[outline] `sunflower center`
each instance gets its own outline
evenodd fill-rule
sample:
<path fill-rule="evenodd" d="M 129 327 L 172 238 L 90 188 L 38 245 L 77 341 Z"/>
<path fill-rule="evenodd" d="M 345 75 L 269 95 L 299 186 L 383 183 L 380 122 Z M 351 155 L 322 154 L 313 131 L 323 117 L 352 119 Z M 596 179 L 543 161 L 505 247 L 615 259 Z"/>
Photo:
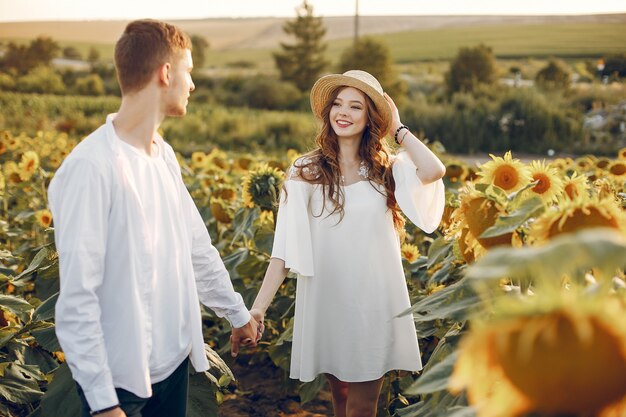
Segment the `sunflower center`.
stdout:
<path fill-rule="evenodd" d="M 617 163 L 610 167 L 610 172 L 614 175 L 620 176 L 626 174 L 626 164 L 618 163 Z"/>
<path fill-rule="evenodd" d="M 564 188 L 565 193 L 567 194 L 570 200 L 574 200 L 580 194 L 575 184 L 569 183 Z"/>
<path fill-rule="evenodd" d="M 546 174 L 542 173 L 537 173 L 533 175 L 533 181 L 538 181 L 537 185 L 535 185 L 531 190 L 538 194 L 543 194 L 549 190 L 550 190 L 552 184 L 550 178 Z"/>
<path fill-rule="evenodd" d="M 518 184 L 519 180 L 519 175 L 517 171 L 514 166 L 508 165 L 501 165 L 495 170 L 494 175 L 494 179 L 493 183 L 504 190 L 509 190 L 513 188 Z"/>

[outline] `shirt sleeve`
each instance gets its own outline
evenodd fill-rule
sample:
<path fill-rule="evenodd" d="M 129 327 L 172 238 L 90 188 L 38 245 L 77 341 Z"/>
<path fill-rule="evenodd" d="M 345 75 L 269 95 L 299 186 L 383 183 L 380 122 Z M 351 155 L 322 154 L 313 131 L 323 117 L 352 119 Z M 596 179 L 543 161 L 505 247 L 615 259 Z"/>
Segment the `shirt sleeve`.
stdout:
<path fill-rule="evenodd" d="M 281 259 L 285 261 L 285 267 L 301 276 L 314 277 L 314 268 L 312 242 L 308 205 L 311 192 L 313 186 L 306 181 L 296 180 L 286 180 L 281 195 L 272 251 L 272 257 Z"/>
<path fill-rule="evenodd" d="M 110 371 L 100 319 L 101 312 L 97 292 L 103 280 L 109 209 L 111 202 L 111 185 L 91 162 L 83 159 L 72 159 L 66 161 L 58 171 L 50 184 L 48 194 L 54 221 L 56 247 L 59 255 L 60 293 L 55 309 L 56 333 L 74 378 L 83 390 L 91 410 L 100 410 L 117 404 L 118 400 Z"/>
<path fill-rule="evenodd" d="M 406 152 L 400 152 L 395 159 L 392 170 L 395 182 L 395 196 L 399 206 L 404 214 L 408 217 L 411 222 L 427 233 L 432 233 L 438 226 L 441 220 L 445 204 L 445 193 L 443 181 L 440 179 L 430 184 L 424 185 L 417 175 L 416 166 Z"/>
<path fill-rule="evenodd" d="M 234 328 L 240 328 L 247 324 L 251 317 L 240 294 L 235 292 L 228 272 L 225 267 L 217 249 L 212 244 L 211 238 L 199 212 L 189 193 L 185 188 L 184 192 L 187 212 L 191 221 L 192 241 L 192 259 L 196 282 L 200 301 L 215 312 L 220 317 L 225 317 Z"/>

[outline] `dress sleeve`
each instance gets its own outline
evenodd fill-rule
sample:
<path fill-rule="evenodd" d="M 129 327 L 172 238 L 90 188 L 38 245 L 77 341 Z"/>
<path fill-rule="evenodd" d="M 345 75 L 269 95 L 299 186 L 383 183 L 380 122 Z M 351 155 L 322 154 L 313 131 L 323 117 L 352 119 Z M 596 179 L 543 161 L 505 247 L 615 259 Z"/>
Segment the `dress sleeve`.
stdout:
<path fill-rule="evenodd" d="M 416 167 L 406 152 L 402 152 L 397 155 L 393 164 L 393 174 L 395 182 L 395 196 L 399 206 L 405 215 L 418 227 L 427 233 L 432 233 L 438 226 L 441 220 L 445 204 L 445 193 L 443 181 L 440 179 L 430 184 L 424 185 L 416 174 Z"/>
<path fill-rule="evenodd" d="M 281 194 L 273 245 L 272 257 L 281 259 L 285 261 L 285 267 L 301 276 L 313 277 L 314 273 L 312 239 L 309 218 L 309 200 L 313 186 L 305 181 L 288 179 L 285 183 Z"/>

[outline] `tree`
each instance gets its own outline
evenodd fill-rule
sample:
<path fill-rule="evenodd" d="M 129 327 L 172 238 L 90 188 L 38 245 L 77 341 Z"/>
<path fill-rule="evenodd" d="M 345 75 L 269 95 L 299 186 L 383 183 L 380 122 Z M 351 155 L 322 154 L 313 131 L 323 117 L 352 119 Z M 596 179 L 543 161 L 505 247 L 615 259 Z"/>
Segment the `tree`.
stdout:
<path fill-rule="evenodd" d="M 456 56 L 450 64 L 449 70 L 446 74 L 446 82 L 449 94 L 460 91 L 465 92 L 471 92 L 480 84 L 490 84 L 496 81 L 497 74 L 497 70 L 495 58 L 491 48 L 481 44 L 475 47 L 468 47 L 460 48 Z"/>
<path fill-rule="evenodd" d="M 296 40 L 294 44 L 281 43 L 282 51 L 273 54 L 274 59 L 282 80 L 292 82 L 302 91 L 308 90 L 313 84 L 328 64 L 323 55 L 327 46 L 321 42 L 326 32 L 322 18 L 313 16 L 313 7 L 305 1 L 297 10 L 297 18 L 293 21 L 287 21 L 283 26 L 283 31 L 287 34 L 294 36 Z"/>
<path fill-rule="evenodd" d="M 97 64 L 100 59 L 100 53 L 96 48 L 92 46 L 89 50 L 87 58 L 87 60 L 90 64 L 92 68 Z"/>
<path fill-rule="evenodd" d="M 560 61 L 550 60 L 549 63 L 538 72 L 535 78 L 535 82 L 539 88 L 546 90 L 558 90 L 567 89 L 570 84 L 570 71 L 565 64 Z"/>
<path fill-rule="evenodd" d="M 9 43 L 2 59 L 0 67 L 4 69 L 13 69 L 21 74 L 25 74 L 32 70 L 38 66 L 46 66 L 50 64 L 51 60 L 57 56 L 60 50 L 60 46 L 55 41 L 48 37 L 40 37 L 30 42 L 29 46 L 22 45 L 18 45 L 14 43 Z"/>
<path fill-rule="evenodd" d="M 62 56 L 67 59 L 79 60 L 83 59 L 80 53 L 75 47 L 71 46 L 68 46 L 64 48 L 63 47 Z"/>
<path fill-rule="evenodd" d="M 208 49 L 210 44 L 205 38 L 198 35 L 191 35 L 192 49 L 192 57 L 193 63 L 195 68 L 200 68 L 204 67 L 206 59 L 206 53 Z"/>
<path fill-rule="evenodd" d="M 339 71 L 343 72 L 354 69 L 366 71 L 376 77 L 383 87 L 392 97 L 397 96 L 405 92 L 406 88 L 403 82 L 399 80 L 394 69 L 390 51 L 387 45 L 370 37 L 362 37 L 343 51 L 340 58 Z"/>

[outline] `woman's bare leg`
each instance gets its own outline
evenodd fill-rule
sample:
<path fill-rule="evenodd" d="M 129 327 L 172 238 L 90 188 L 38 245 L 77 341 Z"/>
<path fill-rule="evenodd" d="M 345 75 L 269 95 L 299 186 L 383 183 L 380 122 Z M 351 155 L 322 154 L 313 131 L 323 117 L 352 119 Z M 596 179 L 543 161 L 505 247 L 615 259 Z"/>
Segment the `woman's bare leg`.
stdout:
<path fill-rule="evenodd" d="M 333 405 L 335 417 L 347 417 L 346 411 L 346 407 L 348 396 L 348 388 L 349 384 L 345 382 L 341 381 L 334 376 L 329 374 L 326 374 L 327 379 L 329 382 L 331 389 Z"/>
<path fill-rule="evenodd" d="M 346 407 L 346 417 L 375 417 L 377 413 L 377 409 L 378 401 L 383 381 L 382 376 L 380 379 L 372 381 L 351 383 L 348 384 L 348 399 Z"/>

